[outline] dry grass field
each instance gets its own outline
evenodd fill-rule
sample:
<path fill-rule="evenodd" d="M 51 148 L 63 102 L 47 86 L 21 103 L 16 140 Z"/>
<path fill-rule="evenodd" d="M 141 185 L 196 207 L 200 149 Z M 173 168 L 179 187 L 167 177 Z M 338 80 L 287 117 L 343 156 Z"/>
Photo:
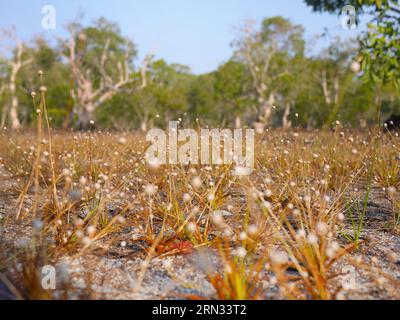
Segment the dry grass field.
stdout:
<path fill-rule="evenodd" d="M 82 132 L 51 131 L 45 111 L 38 116 L 39 131 L 18 133 L 2 130 L 0 137 L 0 276 L 0 289 L 5 297 L 44 299 L 115 299 L 119 298 L 138 299 L 400 299 L 400 215 L 399 178 L 400 144 L 397 134 L 374 129 L 362 132 L 345 129 L 338 123 L 332 131 L 270 130 L 256 135 L 254 172 L 248 177 L 231 176 L 232 166 L 149 165 L 144 157 L 147 143 L 140 133 L 92 131 Z M 44 265 L 54 266 L 56 271 L 56 290 L 45 290 L 41 284 Z"/>

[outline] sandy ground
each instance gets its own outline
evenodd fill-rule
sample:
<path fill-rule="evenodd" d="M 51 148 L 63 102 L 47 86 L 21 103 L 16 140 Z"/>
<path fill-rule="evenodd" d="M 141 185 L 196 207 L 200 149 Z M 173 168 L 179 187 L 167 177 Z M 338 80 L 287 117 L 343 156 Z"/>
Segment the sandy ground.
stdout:
<path fill-rule="evenodd" d="M 207 279 L 203 266 L 205 258 L 209 268 L 215 268 L 218 263 L 215 252 L 209 251 L 205 253 L 195 252 L 189 255 L 177 255 L 164 258 L 153 258 L 143 273 L 143 264 L 146 254 L 131 241 L 123 248 L 118 247 L 106 253 L 102 249 L 79 258 L 63 257 L 56 261 L 58 288 L 63 287 L 63 283 L 69 283 L 73 289 L 66 293 L 61 289 L 56 290 L 55 297 L 73 299 L 184 299 L 194 296 L 215 299 L 215 292 Z M 336 297 L 340 299 L 400 299 L 400 237 L 393 233 L 385 231 L 385 224 L 390 217 L 387 205 L 378 190 L 373 190 L 367 213 L 365 227 L 362 234 L 363 242 L 359 250 L 349 256 L 364 266 L 355 268 L 345 259 L 334 265 L 334 271 L 343 274 L 332 281 L 333 286 L 344 284 L 345 288 Z M 21 241 L 28 238 L 32 231 L 29 225 L 4 223 L 5 219 L 15 214 L 15 204 L 19 193 L 15 190 L 18 182 L 0 168 L 0 243 L 3 257 L 11 257 L 12 253 L 11 248 L 19 246 Z M 279 299 L 283 298 L 274 282 L 274 277 L 267 271 L 261 276 L 265 299 Z M 11 278 L 19 272 L 18 266 L 2 266 L 1 272 Z M 4 282 L 0 280 L 0 297 L 7 298 L 12 296 Z"/>

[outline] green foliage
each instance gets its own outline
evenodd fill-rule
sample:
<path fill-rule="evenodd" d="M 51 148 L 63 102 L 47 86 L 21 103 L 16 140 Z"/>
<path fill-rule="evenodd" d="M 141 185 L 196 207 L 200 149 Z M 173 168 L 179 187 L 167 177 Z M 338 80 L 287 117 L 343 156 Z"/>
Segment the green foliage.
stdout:
<path fill-rule="evenodd" d="M 221 112 L 225 118 L 225 122 L 233 124 L 234 117 L 243 115 L 250 103 L 248 97 L 248 93 L 250 85 L 250 80 L 242 63 L 232 60 L 220 66 L 214 75 L 215 79 L 214 85 L 216 103 L 219 107 Z"/>
<path fill-rule="evenodd" d="M 306 4 L 312 6 L 313 10 L 316 11 L 321 12 L 325 11 L 330 12 L 338 12 L 346 5 L 351 5 L 355 7 L 357 11 L 362 11 L 360 12 L 366 11 L 368 7 L 372 6 L 379 10 L 379 9 L 383 8 L 388 5 L 391 1 L 390 0 L 305 0 Z M 396 0 L 391 2 L 397 3 Z"/>
<path fill-rule="evenodd" d="M 117 24 L 110 22 L 104 18 L 100 18 L 95 22 L 93 26 L 82 28 L 78 34 L 78 52 L 82 57 L 83 65 L 92 69 L 93 76 L 96 78 L 101 71 L 98 63 L 92 63 L 101 61 L 104 49 L 106 46 L 107 41 L 110 41 L 107 50 L 109 54 L 105 66 L 107 74 L 111 75 L 113 78 L 118 76 L 118 71 L 119 65 L 124 59 L 127 54 L 132 68 L 133 59 L 136 57 L 137 53 L 134 43 L 123 37 Z"/>
<path fill-rule="evenodd" d="M 368 25 L 368 30 L 360 40 L 360 55 L 362 58 L 362 65 L 366 78 L 370 81 L 379 85 L 389 84 L 400 90 L 400 9 L 398 0 L 305 0 L 306 3 L 311 6 L 315 11 L 340 12 L 345 5 L 352 5 L 358 10 L 358 14 L 367 12 L 374 17 Z"/>
<path fill-rule="evenodd" d="M 135 62 L 137 51 L 133 42 L 125 38 L 117 25 L 104 19 L 99 19 L 89 26 L 70 25 L 77 31 L 75 35 L 77 57 L 91 78 L 94 90 L 102 86 L 102 72 L 107 73 L 111 83 L 118 80 L 121 68 L 128 68 L 132 82 L 110 98 L 103 101 L 95 113 L 97 126 L 118 129 L 145 129 L 152 126 L 164 127 L 169 120 L 182 119 L 184 125 L 197 125 L 197 119 L 201 126 L 235 126 L 235 119 L 242 119 L 242 125 L 250 125 L 259 120 L 262 109 L 271 93 L 276 95 L 270 125 L 281 126 L 285 117 L 294 126 L 311 128 L 318 127 L 337 119 L 354 126 L 359 125 L 361 119 L 370 122 L 377 116 L 374 108 L 376 96 L 372 80 L 379 82 L 382 88 L 382 109 L 385 115 L 399 109 L 399 93 L 395 87 L 400 78 L 398 29 L 394 20 L 391 26 L 388 21 L 383 14 L 376 26 L 376 33 L 369 32 L 369 36 L 363 39 L 362 49 L 337 40 L 318 56 L 309 57 L 305 53 L 305 43 L 302 26 L 294 24 L 282 17 L 265 18 L 260 25 L 242 35 L 233 43 L 235 50 L 233 56 L 210 74 L 194 75 L 188 67 L 174 63 L 170 64 L 161 59 L 149 59 L 146 71 L 146 86 L 139 88 L 142 74 Z M 26 47 L 24 55 L 33 59 L 32 63 L 22 68 L 17 77 L 17 92 L 19 103 L 19 116 L 22 123 L 28 125 L 36 120 L 30 92 L 39 90 L 40 84 L 37 75 L 38 70 L 43 70 L 47 88 L 47 107 L 53 126 L 64 126 L 72 116 L 76 103 L 71 93 L 77 88 L 68 59 L 69 51 L 63 46 L 54 47 L 41 38 L 34 40 L 32 47 Z M 0 65 L 0 85 L 3 89 L 0 95 L 0 110 L 11 101 L 7 88 L 10 69 L 4 61 Z M 315 10 L 337 12 L 343 1 L 307 1 Z M 326 72 L 326 82 L 332 93 L 338 82 L 340 88 L 337 101 L 328 103 L 323 90 L 321 72 Z M 350 64 L 362 53 L 363 78 L 351 71 Z M 349 1 L 361 10 L 379 8 L 366 1 L 362 7 L 355 2 Z M 107 43 L 109 56 L 102 67 L 99 63 Z M 379 13 L 384 13 L 389 2 L 382 1 Z M 128 57 L 128 65 L 122 65 Z"/>
<path fill-rule="evenodd" d="M 148 82 L 146 87 L 141 90 L 128 90 L 117 95 L 100 109 L 98 113 L 98 119 L 101 124 L 109 128 L 124 129 L 133 127 L 138 128 L 145 122 L 150 122 L 154 125 L 165 125 L 168 119 L 172 120 L 182 116 L 187 111 L 189 104 L 188 100 L 191 81 L 194 77 L 186 66 L 175 64 L 169 65 L 163 60 L 158 60 L 153 62 L 148 66 L 147 75 Z"/>

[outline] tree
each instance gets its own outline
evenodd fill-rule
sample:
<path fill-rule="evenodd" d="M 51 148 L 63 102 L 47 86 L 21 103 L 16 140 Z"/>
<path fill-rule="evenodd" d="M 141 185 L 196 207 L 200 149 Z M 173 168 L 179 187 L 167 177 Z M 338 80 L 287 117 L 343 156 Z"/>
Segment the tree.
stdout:
<path fill-rule="evenodd" d="M 215 96 L 215 78 L 213 73 L 208 73 L 196 77 L 191 84 L 190 89 L 188 93 L 188 103 L 189 107 L 188 111 L 194 121 L 194 117 L 200 119 L 203 123 L 205 122 L 209 124 L 218 122 L 220 114 L 217 109 L 216 105 Z"/>
<path fill-rule="evenodd" d="M 295 106 L 299 96 L 302 92 L 307 91 L 308 87 L 310 84 L 310 64 L 305 56 L 300 54 L 293 57 L 282 57 L 282 63 L 287 71 L 287 73 L 280 77 L 275 84 L 276 90 L 279 94 L 278 101 L 283 107 L 281 118 L 281 124 L 284 129 L 288 129 L 292 127 L 293 123 L 292 118 L 292 111 Z"/>
<path fill-rule="evenodd" d="M 354 77 L 354 73 L 350 67 L 355 55 L 357 54 L 357 48 L 353 45 L 351 40 L 347 42 L 340 41 L 340 38 L 336 38 L 328 48 L 323 51 L 317 63 L 320 75 L 319 76 L 319 81 L 321 84 L 322 91 L 328 110 L 330 110 L 328 118 L 326 120 L 326 125 L 329 126 L 336 118 L 344 101 L 344 97 Z"/>
<path fill-rule="evenodd" d="M 141 90 L 133 90 L 123 91 L 116 95 L 110 100 L 99 110 L 98 117 L 102 124 L 109 126 L 115 126 L 125 128 L 135 127 L 145 131 L 154 124 L 163 125 L 170 119 L 177 119 L 188 110 L 188 97 L 191 84 L 193 77 L 188 67 L 177 64 L 168 64 L 163 60 L 150 60 L 147 65 L 145 78 L 146 80 L 146 86 Z"/>
<path fill-rule="evenodd" d="M 235 122 L 235 127 L 240 128 L 242 125 L 242 118 L 245 114 L 247 107 L 250 103 L 249 98 L 249 91 L 251 80 L 246 72 L 246 68 L 243 63 L 231 59 L 219 67 L 215 74 L 215 93 L 216 105 L 220 111 L 224 120 L 223 122 L 231 123 Z"/>
<path fill-rule="evenodd" d="M 368 13 L 374 17 L 368 25 L 368 29 L 360 40 L 360 55 L 362 58 L 362 67 L 367 77 L 374 82 L 381 85 L 390 84 L 400 89 L 400 6 L 398 0 L 305 0 L 306 3 L 312 7 L 314 11 L 322 12 L 323 11 L 340 13 L 342 9 L 345 5 L 353 5 L 359 14 Z"/>
<path fill-rule="evenodd" d="M 134 44 L 121 36 L 119 28 L 101 17 L 93 26 L 85 28 L 76 23 L 70 24 L 68 28 L 70 35 L 69 41 L 63 43 L 67 49 L 65 53 L 68 57 L 75 88 L 72 92 L 75 103 L 75 111 L 78 116 L 78 127 L 82 129 L 88 129 L 90 121 L 94 119 L 95 113 L 99 106 L 113 97 L 131 84 L 139 81 L 131 76 L 132 61 L 136 54 L 136 50 Z M 144 60 L 141 84 L 137 84 L 134 89 L 141 89 L 146 86 L 145 71 L 148 59 Z"/>
<path fill-rule="evenodd" d="M 62 127 L 64 123 L 66 128 L 67 125 L 66 120 L 73 110 L 74 102 L 71 95 L 71 91 L 74 87 L 73 82 L 71 84 L 71 79 L 70 70 L 67 64 L 62 61 L 62 52 L 56 48 L 51 47 L 44 39 L 39 37 L 35 39 L 35 46 L 33 52 L 33 63 L 21 73 L 21 77 L 25 83 L 26 88 L 37 86 L 38 80 L 36 76 L 38 70 L 43 70 L 45 82 L 48 88 L 46 96 L 48 114 L 53 126 L 57 126 Z M 29 105 L 32 103 L 30 99 L 25 102 Z M 38 118 L 33 116 L 32 120 Z"/>
<path fill-rule="evenodd" d="M 8 117 L 12 130 L 19 129 L 21 126 L 18 113 L 19 101 L 17 93 L 17 76 L 20 72 L 22 68 L 32 63 L 33 59 L 29 57 L 27 48 L 17 36 L 14 28 L 8 30 L 3 30 L 3 35 L 7 38 L 11 39 L 15 43 L 15 47 L 13 55 L 11 59 L 8 59 L 4 57 L 0 57 L 0 58 L 8 67 L 8 91 L 11 102 L 4 105 L 1 120 L 0 126 L 4 127 Z"/>
<path fill-rule="evenodd" d="M 274 85 L 281 77 L 287 74 L 287 70 L 281 67 L 282 55 L 293 57 L 300 53 L 302 54 L 304 49 L 303 28 L 298 25 L 294 25 L 288 20 L 282 17 L 279 16 L 265 19 L 262 23 L 261 30 L 257 31 L 254 27 L 254 23 L 250 22 L 242 29 L 240 35 L 234 44 L 236 48 L 236 58 L 244 63 L 251 77 L 254 91 L 254 99 L 260 110 L 259 121 L 268 125 L 271 119 L 272 109 L 275 103 L 277 94 Z"/>

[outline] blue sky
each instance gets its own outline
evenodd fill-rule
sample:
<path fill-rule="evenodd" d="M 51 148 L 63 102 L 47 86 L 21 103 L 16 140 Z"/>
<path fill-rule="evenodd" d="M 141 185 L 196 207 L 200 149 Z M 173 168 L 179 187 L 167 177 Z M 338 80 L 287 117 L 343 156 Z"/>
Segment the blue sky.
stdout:
<path fill-rule="evenodd" d="M 325 26 L 334 35 L 339 35 L 343 38 L 353 37 L 357 35 L 357 31 L 346 31 L 341 28 L 339 19 L 336 15 L 312 13 L 310 8 L 306 6 L 302 0 L 150 0 L 143 1 L 133 0 L 28 0 L 9 0 L 2 4 L 0 15 L 0 28 L 15 25 L 19 36 L 25 40 L 30 39 L 35 35 L 42 35 L 49 39 L 65 35 L 64 25 L 73 19 L 81 9 L 85 14 L 84 22 L 88 23 L 99 17 L 103 16 L 110 20 L 118 22 L 124 35 L 134 40 L 139 50 L 139 60 L 148 52 L 155 52 L 158 58 L 163 58 L 171 63 L 175 62 L 187 65 L 196 73 L 205 73 L 213 70 L 230 57 L 232 52 L 230 45 L 235 36 L 235 26 L 239 25 L 248 19 L 254 19 L 259 22 L 265 17 L 279 15 L 290 18 L 292 22 L 304 25 L 306 32 L 306 39 L 311 39 L 313 35 L 322 33 Z M 41 26 L 41 7 L 47 4 L 51 4 L 56 8 L 57 20 L 57 28 L 53 31 L 44 31 Z M 317 48 L 323 47 L 325 43 L 319 43 Z"/>

